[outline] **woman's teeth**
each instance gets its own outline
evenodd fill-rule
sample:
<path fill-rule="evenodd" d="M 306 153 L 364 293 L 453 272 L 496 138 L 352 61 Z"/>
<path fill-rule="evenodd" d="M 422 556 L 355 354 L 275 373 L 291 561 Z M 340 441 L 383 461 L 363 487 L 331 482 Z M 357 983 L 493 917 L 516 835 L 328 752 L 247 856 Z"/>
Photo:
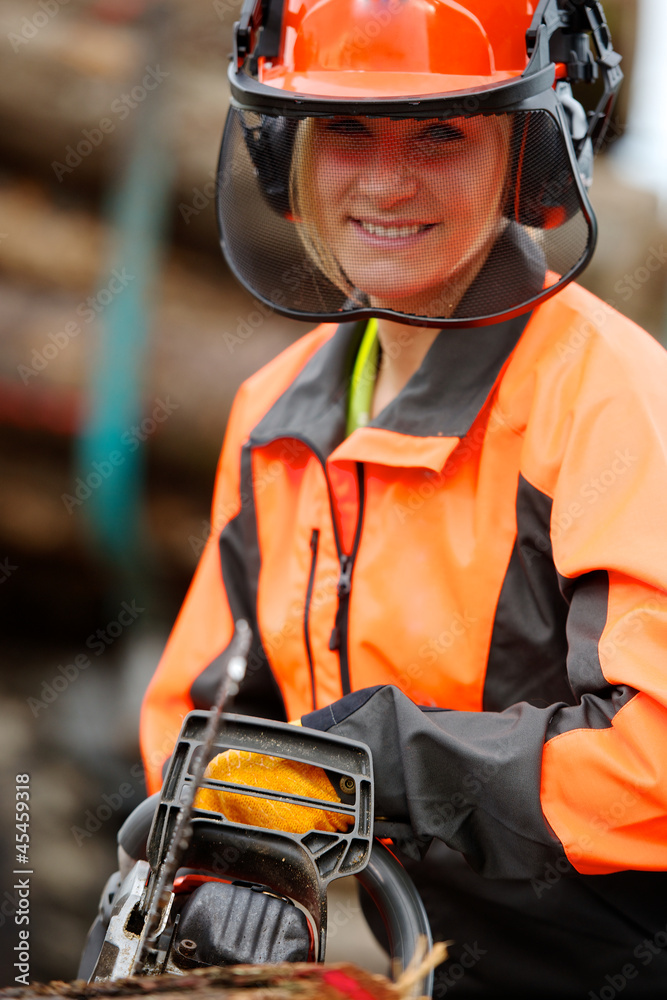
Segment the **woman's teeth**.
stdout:
<path fill-rule="evenodd" d="M 375 224 L 361 220 L 357 220 L 362 229 L 372 235 L 393 239 L 409 237 L 427 229 L 429 225 L 420 224 L 408 226 L 392 226 L 388 227 Z"/>

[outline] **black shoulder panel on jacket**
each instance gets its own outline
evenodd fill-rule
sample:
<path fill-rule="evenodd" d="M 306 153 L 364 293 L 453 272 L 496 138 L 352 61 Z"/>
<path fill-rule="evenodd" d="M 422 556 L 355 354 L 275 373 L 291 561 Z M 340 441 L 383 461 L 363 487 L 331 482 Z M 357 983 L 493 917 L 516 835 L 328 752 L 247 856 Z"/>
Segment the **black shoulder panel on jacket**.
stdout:
<path fill-rule="evenodd" d="M 566 635 L 568 604 L 563 595 L 560 579 L 553 561 L 550 533 L 551 499 L 520 476 L 516 498 L 517 536 L 499 598 L 490 647 L 483 699 L 483 710 L 500 711 L 520 701 L 526 701 L 538 707 L 545 707 L 558 702 L 573 704 L 576 700 L 568 680 L 566 665 L 568 646 Z"/>
<path fill-rule="evenodd" d="M 250 449 L 245 447 L 241 459 L 241 489 L 242 505 L 240 513 L 226 525 L 220 535 L 219 546 L 222 575 L 233 619 L 245 619 L 251 627 L 253 636 L 246 675 L 233 705 L 234 712 L 287 722 L 287 715 L 281 693 L 271 670 L 259 636 L 256 612 L 257 590 L 260 560 L 256 520 L 253 499 Z M 228 646 L 206 668 L 193 682 L 189 693 L 196 708 L 208 710 L 212 705 L 229 656 Z"/>
<path fill-rule="evenodd" d="M 570 594 L 570 610 L 567 623 L 568 643 L 571 651 L 568 657 L 568 673 L 571 686 L 577 698 L 577 705 L 560 710 L 551 720 L 546 735 L 547 740 L 562 733 L 582 728 L 600 729 L 609 727 L 617 711 L 638 693 L 635 689 L 624 685 L 612 685 L 605 678 L 600 661 L 599 644 L 607 619 L 609 584 L 608 571 L 598 569 L 567 583 Z"/>

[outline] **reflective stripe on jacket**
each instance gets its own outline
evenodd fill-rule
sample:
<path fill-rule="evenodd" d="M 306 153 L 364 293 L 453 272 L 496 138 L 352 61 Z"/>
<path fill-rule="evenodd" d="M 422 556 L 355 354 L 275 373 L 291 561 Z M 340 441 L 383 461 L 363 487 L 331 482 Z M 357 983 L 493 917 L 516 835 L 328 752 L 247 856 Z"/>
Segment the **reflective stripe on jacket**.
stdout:
<path fill-rule="evenodd" d="M 172 748 L 184 712 L 211 702 L 236 617 L 246 617 L 256 632 L 248 678 L 234 710 L 290 719 L 318 710 L 305 723 L 366 740 L 374 752 L 379 810 L 391 819 L 410 823 L 418 838 L 438 837 L 462 851 L 484 875 L 532 878 L 563 853 L 579 873 L 601 873 L 629 869 L 667 869 L 667 355 L 646 333 L 574 284 L 531 314 L 499 325 L 439 334 L 417 374 L 376 420 L 344 439 L 348 380 L 362 330 L 357 324 L 319 326 L 242 385 L 233 406 L 217 476 L 211 536 L 143 707 L 141 739 L 152 790 L 160 786 L 160 767 Z"/>

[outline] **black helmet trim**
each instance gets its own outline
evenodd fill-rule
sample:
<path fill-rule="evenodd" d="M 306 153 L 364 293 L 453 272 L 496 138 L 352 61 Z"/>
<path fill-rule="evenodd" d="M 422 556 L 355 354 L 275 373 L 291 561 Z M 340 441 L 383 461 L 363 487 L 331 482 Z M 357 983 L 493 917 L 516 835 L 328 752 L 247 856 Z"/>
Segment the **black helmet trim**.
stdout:
<path fill-rule="evenodd" d="M 287 234 L 280 226 L 292 227 L 288 180 L 295 119 L 282 116 L 282 124 L 258 113 L 232 109 L 226 125 L 219 166 L 217 190 L 218 221 L 224 254 L 234 275 L 260 301 L 281 314 L 300 320 L 321 322 L 384 317 L 420 327 L 480 327 L 528 312 L 557 293 L 587 266 L 596 245 L 597 227 L 581 176 L 562 103 L 552 88 L 522 103 L 514 118 L 518 128 L 524 121 L 524 139 L 538 151 L 540 143 L 531 143 L 533 122 L 540 128 L 536 115 L 552 121 L 554 133 L 560 135 L 563 144 L 561 158 L 543 160 L 535 150 L 532 159 L 553 165 L 539 191 L 534 184 L 517 201 L 516 212 L 506 215 L 509 224 L 478 276 L 499 291 L 484 305 L 472 285 L 453 314 L 448 316 L 406 312 L 367 303 L 359 293 L 334 303 L 327 291 L 315 301 L 307 290 L 314 264 L 306 259 L 290 264 L 290 275 L 299 279 L 298 295 L 283 289 L 280 269 L 285 267 L 284 251 L 270 251 L 276 262 L 268 282 L 249 272 L 245 252 L 238 254 L 239 233 L 266 232 L 264 240 L 270 247 L 281 245 Z M 545 219 L 551 209 L 560 216 L 559 227 L 577 214 L 587 233 L 574 259 L 555 267 L 550 256 L 542 261 L 535 245 L 527 251 L 522 231 L 553 229 Z M 493 264 L 499 254 L 503 257 L 505 272 L 509 260 L 514 261 L 512 290 Z M 511 161 L 512 175 L 518 177 L 508 187 L 522 192 L 524 168 L 516 159 Z M 258 256 L 254 247 L 248 256 L 253 270 L 265 252 Z M 261 216 L 264 221 L 258 229 L 250 220 Z M 238 153 L 225 161 L 225 149 L 229 154 L 234 147 Z M 259 200 L 244 187 L 253 184 Z M 234 156 L 248 157 L 244 167 Z M 272 285 L 282 288 L 279 296 L 270 289 Z M 267 206 L 268 216 L 263 215 L 262 203 Z M 247 114 L 255 123 L 244 121 Z"/>
<path fill-rule="evenodd" d="M 230 63 L 229 74 L 232 106 L 242 110 L 299 118 L 335 115 L 339 114 L 397 118 L 427 118 L 441 116 L 448 113 L 452 115 L 494 113 L 513 109 L 523 101 L 552 90 L 555 79 L 555 65 L 550 64 L 538 72 L 513 79 L 507 83 L 491 85 L 441 94 L 416 95 L 397 98 L 331 98 L 280 90 L 261 83 L 242 70 L 238 71 Z"/>
<path fill-rule="evenodd" d="M 576 278 L 586 267 L 593 252 L 597 236 L 597 228 L 595 218 L 590 219 L 593 232 L 590 251 L 582 261 L 568 273 L 562 276 L 558 283 L 524 300 L 519 306 L 476 317 L 455 317 L 435 320 L 419 315 L 400 314 L 400 322 L 422 328 L 428 327 L 442 329 L 454 327 L 462 329 L 480 327 L 494 324 L 517 317 L 533 310 L 562 290 L 564 286 Z M 370 306 L 347 309 L 330 313 L 301 311 L 292 307 L 285 308 L 279 303 L 268 298 L 248 283 L 244 276 L 237 268 L 232 257 L 226 254 L 227 263 L 232 273 L 240 283 L 250 291 L 254 299 L 266 306 L 272 311 L 291 319 L 320 324 L 329 322 L 336 323 L 377 318 L 385 318 L 396 322 L 397 316 L 395 311 Z"/>

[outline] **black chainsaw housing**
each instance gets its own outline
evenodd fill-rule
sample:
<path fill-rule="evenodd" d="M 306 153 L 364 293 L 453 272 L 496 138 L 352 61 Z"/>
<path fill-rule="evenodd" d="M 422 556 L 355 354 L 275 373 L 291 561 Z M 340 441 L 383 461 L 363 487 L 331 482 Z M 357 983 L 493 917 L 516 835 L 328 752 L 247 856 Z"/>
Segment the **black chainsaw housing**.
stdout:
<path fill-rule="evenodd" d="M 267 891 L 265 886 L 210 881 L 197 888 L 190 896 L 182 909 L 172 953 L 174 961 L 181 967 L 302 962 L 309 960 L 311 948 L 311 937 L 306 916 L 290 900 Z"/>

